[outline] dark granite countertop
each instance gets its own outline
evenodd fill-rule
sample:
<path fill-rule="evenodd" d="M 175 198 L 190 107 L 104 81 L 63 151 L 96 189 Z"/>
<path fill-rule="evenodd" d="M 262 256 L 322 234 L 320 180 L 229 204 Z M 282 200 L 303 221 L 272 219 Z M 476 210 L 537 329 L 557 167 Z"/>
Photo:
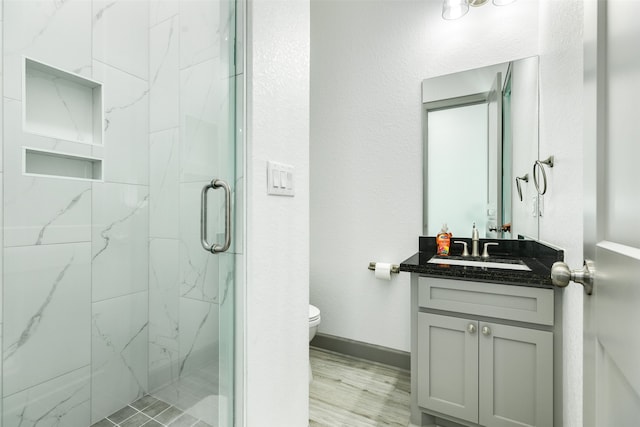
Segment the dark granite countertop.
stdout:
<path fill-rule="evenodd" d="M 436 246 L 435 237 L 420 236 L 419 241 L 419 252 L 415 254 L 400 264 L 400 271 L 416 273 L 425 276 L 494 283 L 545 288 L 554 288 L 550 276 L 550 269 L 554 262 L 563 260 L 564 254 L 562 250 L 531 240 L 480 239 L 480 252 L 485 242 L 496 242 L 499 246 L 491 246 L 489 250 L 491 255 L 489 259 L 520 260 L 529 267 L 531 271 L 516 270 L 482 267 L 453 265 L 432 263 L 427 263 L 436 253 Z M 453 244 L 453 240 L 460 241 L 466 241 L 471 252 L 471 239 L 463 238 L 452 239 L 451 258 L 458 258 L 462 252 L 462 244 Z M 472 260 L 477 258 L 469 257 L 464 259 Z"/>

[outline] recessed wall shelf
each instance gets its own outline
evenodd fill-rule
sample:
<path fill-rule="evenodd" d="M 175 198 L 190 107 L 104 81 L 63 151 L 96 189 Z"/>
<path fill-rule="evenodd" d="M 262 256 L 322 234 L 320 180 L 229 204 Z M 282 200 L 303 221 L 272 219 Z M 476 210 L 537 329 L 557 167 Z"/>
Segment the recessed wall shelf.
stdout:
<path fill-rule="evenodd" d="M 50 66 L 24 56 L 23 79 L 23 128 L 25 132 L 53 138 L 77 142 L 101 145 L 103 141 L 103 113 L 102 84 L 79 75 Z"/>
<path fill-rule="evenodd" d="M 103 173 L 102 168 L 102 160 L 93 158 L 40 150 L 29 148 L 24 148 L 24 174 L 33 175 L 88 180 L 101 181 Z"/>

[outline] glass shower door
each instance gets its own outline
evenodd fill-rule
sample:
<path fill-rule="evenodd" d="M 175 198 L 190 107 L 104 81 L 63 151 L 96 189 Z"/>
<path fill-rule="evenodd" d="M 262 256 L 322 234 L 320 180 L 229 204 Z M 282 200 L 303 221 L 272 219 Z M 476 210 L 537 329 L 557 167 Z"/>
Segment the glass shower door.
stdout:
<path fill-rule="evenodd" d="M 77 427 L 156 421 L 165 426 L 179 418 L 216 427 L 233 426 L 235 255 L 239 251 L 236 222 L 232 221 L 230 250 L 216 254 L 203 250 L 200 233 L 201 189 L 217 178 L 229 183 L 232 216 L 238 218 L 235 202 L 237 192 L 235 128 L 235 2 L 224 0 L 67 0 L 3 0 L 0 17 L 2 28 L 2 214 L 2 427 L 54 426 Z M 226 208 L 224 191 L 208 192 L 206 237 L 211 242 L 225 242 Z"/>
<path fill-rule="evenodd" d="M 151 265 L 161 269 L 172 266 L 171 276 L 162 273 L 150 275 L 150 390 L 156 390 L 154 395 L 202 420 L 213 419 L 220 426 L 231 425 L 233 410 L 233 317 L 236 238 L 226 230 L 228 206 L 235 213 L 234 199 L 236 179 L 235 174 L 236 154 L 234 140 L 235 82 L 233 64 L 233 32 L 234 25 L 233 2 L 186 2 L 182 1 L 180 28 L 185 26 L 184 15 L 193 20 L 191 25 L 219 20 L 223 26 L 215 28 L 208 24 L 209 40 L 218 41 L 217 45 L 202 46 L 201 38 L 191 33 L 187 38 L 189 48 L 184 47 L 185 37 L 181 32 L 179 84 L 179 130 L 174 130 L 170 137 L 180 140 L 176 147 L 160 149 L 157 174 L 158 192 L 166 204 L 155 209 L 161 217 L 171 209 L 179 221 L 170 220 L 178 239 L 163 237 L 165 226 L 154 227 L 154 208 L 150 211 L 151 229 L 159 229 L 158 240 L 151 239 Z M 223 252 L 208 251 L 203 248 L 201 230 L 210 243 L 221 244 L 230 237 L 232 246 Z M 232 189 L 228 197 L 222 189 L 210 189 L 203 204 L 202 190 L 219 179 Z M 167 182 L 164 165 L 171 164 L 171 187 L 168 191 L 161 186 Z M 154 176 L 152 151 L 152 177 Z M 158 286 L 154 292 L 156 277 Z"/>

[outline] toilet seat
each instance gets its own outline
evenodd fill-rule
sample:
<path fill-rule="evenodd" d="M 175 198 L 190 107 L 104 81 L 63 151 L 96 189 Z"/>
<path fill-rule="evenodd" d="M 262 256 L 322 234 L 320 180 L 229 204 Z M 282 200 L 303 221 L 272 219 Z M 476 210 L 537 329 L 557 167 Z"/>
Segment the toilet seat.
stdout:
<path fill-rule="evenodd" d="M 309 305 L 309 321 L 312 322 L 313 322 L 320 319 L 320 310 L 316 307 L 310 304 Z"/>

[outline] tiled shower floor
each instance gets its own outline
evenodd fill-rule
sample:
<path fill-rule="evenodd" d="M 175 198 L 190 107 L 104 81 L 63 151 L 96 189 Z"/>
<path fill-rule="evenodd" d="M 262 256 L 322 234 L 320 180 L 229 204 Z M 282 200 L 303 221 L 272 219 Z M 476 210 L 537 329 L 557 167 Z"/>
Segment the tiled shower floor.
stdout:
<path fill-rule="evenodd" d="M 147 395 L 134 402 L 102 420 L 92 425 L 91 427 L 112 427 L 116 426 L 123 427 L 160 427 L 164 426 L 175 427 L 214 427 L 209 424 L 192 416 L 173 406 L 163 401 L 151 396 Z"/>

